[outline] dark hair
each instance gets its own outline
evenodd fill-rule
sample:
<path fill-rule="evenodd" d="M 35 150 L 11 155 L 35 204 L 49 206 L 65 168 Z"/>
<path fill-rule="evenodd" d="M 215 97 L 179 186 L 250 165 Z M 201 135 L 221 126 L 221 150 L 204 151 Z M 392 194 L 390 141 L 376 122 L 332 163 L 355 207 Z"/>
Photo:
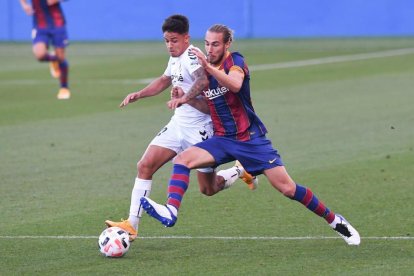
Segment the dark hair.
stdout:
<path fill-rule="evenodd" d="M 162 32 L 172 32 L 180 34 L 185 34 L 189 32 L 189 21 L 187 17 L 182 15 L 176 14 L 177 15 L 168 16 L 170 17 L 166 18 L 162 26 Z"/>
<path fill-rule="evenodd" d="M 226 43 L 230 41 L 231 43 L 233 40 L 233 35 L 234 31 L 225 25 L 219 24 L 215 24 L 208 29 L 208 31 L 218 33 L 222 33 L 223 35 L 223 42 Z"/>

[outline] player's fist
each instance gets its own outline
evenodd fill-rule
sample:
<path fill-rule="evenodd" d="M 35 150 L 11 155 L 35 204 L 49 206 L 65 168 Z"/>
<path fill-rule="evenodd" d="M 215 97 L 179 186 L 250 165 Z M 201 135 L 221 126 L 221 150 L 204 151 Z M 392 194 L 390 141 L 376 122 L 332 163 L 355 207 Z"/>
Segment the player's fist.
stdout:
<path fill-rule="evenodd" d="M 182 97 L 184 94 L 184 92 L 181 87 L 176 86 L 172 88 L 171 93 L 171 99 L 176 99 Z"/>

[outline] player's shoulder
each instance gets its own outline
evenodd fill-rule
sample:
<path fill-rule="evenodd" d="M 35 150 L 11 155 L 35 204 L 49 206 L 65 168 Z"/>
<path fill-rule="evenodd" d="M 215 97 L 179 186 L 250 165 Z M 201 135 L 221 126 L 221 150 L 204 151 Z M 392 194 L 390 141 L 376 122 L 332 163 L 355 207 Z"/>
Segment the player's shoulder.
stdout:
<path fill-rule="evenodd" d="M 197 49 L 199 48 L 192 46 L 194 45 L 190 45 L 184 52 L 181 56 L 180 61 L 181 62 L 185 65 L 183 66 L 196 67 L 201 66 L 199 63 L 198 59 L 196 55 L 190 51 L 191 48 L 195 48 Z"/>
<path fill-rule="evenodd" d="M 201 52 L 202 52 L 201 49 L 191 44 L 192 45 L 188 45 L 190 46 L 185 50 L 188 51 L 191 49 L 195 49 Z M 192 55 L 194 55 L 193 53 Z"/>
<path fill-rule="evenodd" d="M 225 71 L 228 72 L 232 70 L 237 70 L 246 74 L 248 74 L 247 65 L 245 62 L 243 55 L 242 55 L 238 52 L 231 52 L 226 58 L 223 66 Z"/>
<path fill-rule="evenodd" d="M 231 52 L 231 58 L 236 61 L 243 61 L 244 63 L 244 57 L 241 53 L 237 52 Z"/>
<path fill-rule="evenodd" d="M 199 48 L 192 45 L 189 45 L 189 46 L 185 51 L 182 56 L 186 59 L 191 60 L 198 61 L 198 59 L 196 55 L 192 52 L 191 53 L 190 49 L 196 49 L 200 51 L 202 51 Z"/>

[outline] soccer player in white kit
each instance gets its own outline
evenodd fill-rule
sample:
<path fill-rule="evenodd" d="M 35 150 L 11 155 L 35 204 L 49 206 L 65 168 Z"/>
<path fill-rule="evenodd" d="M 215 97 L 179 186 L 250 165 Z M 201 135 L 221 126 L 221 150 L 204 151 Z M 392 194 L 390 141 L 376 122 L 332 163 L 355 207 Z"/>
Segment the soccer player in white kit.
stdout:
<path fill-rule="evenodd" d="M 120 222 L 106 220 L 105 222 L 108 227 L 118 226 L 128 232 L 132 242 L 137 236 L 139 223 L 142 213 L 140 198 L 150 194 L 152 186 L 152 176 L 159 168 L 190 146 L 207 139 L 213 135 L 213 129 L 208 106 L 204 99 L 200 97 L 193 100 L 177 109 L 169 122 L 155 137 L 150 143 L 137 165 L 137 175 L 131 196 L 129 218 Z M 181 87 L 185 94 L 193 86 L 199 87 L 200 91 L 209 84 L 204 68 L 199 64 L 198 59 L 189 49 L 195 47 L 190 44 L 189 27 L 188 19 L 182 15 L 172 15 L 165 20 L 162 29 L 165 42 L 170 58 L 165 72 L 140 91 L 134 92 L 127 95 L 119 107 L 123 107 L 142 98 L 158 95 L 172 85 L 171 97 L 174 97 L 174 87 Z M 257 184 L 257 179 L 246 172 L 240 164 L 236 163 L 236 165 L 228 169 L 217 172 L 212 168 L 199 168 L 197 173 L 200 190 L 203 194 L 211 196 L 224 189 L 230 187 L 239 177 L 248 184 L 250 189 L 254 189 Z"/>

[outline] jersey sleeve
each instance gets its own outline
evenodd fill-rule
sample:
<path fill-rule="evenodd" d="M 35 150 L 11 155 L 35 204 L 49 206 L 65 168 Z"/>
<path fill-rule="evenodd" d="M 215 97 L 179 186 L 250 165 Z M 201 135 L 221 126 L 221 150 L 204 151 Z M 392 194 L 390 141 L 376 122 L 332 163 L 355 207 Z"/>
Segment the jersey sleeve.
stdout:
<path fill-rule="evenodd" d="M 234 65 L 228 70 L 231 71 L 237 71 L 243 74 L 244 75 L 245 73 L 243 69 L 239 66 L 238 65 Z"/>
<path fill-rule="evenodd" d="M 245 76 L 249 76 L 249 70 L 246 63 L 245 62 L 244 57 L 240 54 L 236 52 L 232 54 L 233 63 L 229 70 L 230 71 L 236 70 L 241 72 L 244 73 Z"/>

